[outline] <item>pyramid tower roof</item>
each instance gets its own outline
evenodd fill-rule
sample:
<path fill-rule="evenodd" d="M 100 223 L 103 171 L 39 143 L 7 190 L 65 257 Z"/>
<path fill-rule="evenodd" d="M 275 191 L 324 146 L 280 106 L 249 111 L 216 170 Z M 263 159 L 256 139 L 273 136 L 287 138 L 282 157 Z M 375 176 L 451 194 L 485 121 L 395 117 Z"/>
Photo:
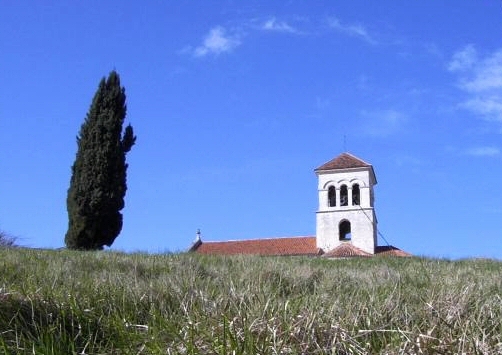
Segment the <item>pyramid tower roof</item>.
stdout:
<path fill-rule="evenodd" d="M 321 170 L 336 170 L 353 168 L 366 167 L 372 167 L 370 164 L 359 158 L 347 152 L 345 152 L 315 169 L 316 171 Z"/>

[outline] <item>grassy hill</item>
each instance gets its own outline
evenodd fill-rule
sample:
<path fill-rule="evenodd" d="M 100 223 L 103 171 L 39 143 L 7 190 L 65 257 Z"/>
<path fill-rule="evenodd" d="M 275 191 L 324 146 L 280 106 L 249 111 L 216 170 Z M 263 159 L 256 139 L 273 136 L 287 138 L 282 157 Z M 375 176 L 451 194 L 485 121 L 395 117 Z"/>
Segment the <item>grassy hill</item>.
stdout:
<path fill-rule="evenodd" d="M 0 249 L 0 353 L 11 354 L 365 354 L 502 353 L 502 263 L 488 260 L 447 261 L 416 258 L 381 258 L 334 260 L 294 257 L 211 257 L 189 254 L 152 255 L 99 252 L 46 251 L 18 249 Z"/>

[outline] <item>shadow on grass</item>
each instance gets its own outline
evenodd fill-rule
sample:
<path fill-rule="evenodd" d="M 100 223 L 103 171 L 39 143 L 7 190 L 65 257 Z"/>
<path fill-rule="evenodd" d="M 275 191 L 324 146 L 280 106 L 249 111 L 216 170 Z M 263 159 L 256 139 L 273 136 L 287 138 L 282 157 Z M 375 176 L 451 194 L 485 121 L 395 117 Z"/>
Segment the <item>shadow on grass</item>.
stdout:
<path fill-rule="evenodd" d="M 88 353 L 90 344 L 95 351 L 97 347 L 110 348 L 109 340 L 116 338 L 112 335 L 114 329 L 101 322 L 101 318 L 74 307 L 76 304 L 58 305 L 52 302 L 40 299 L 29 299 L 16 294 L 5 294 L 0 294 L 0 351 L 4 350 L 6 354 L 13 353 L 59 354 Z"/>

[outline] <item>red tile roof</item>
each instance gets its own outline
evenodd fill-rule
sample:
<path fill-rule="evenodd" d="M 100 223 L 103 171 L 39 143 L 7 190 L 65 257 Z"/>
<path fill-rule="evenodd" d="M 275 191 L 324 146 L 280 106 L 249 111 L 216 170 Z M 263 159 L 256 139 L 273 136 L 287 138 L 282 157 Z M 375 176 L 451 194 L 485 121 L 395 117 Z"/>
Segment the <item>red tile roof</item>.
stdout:
<path fill-rule="evenodd" d="M 349 153 L 343 153 L 317 168 L 316 171 L 321 170 L 335 170 L 352 168 L 367 167 L 371 167 L 371 165 Z"/>
<path fill-rule="evenodd" d="M 377 246 L 375 250 L 375 254 L 381 256 L 389 256 L 408 257 L 413 255 L 400 249 L 396 247 L 390 245 L 388 246 Z"/>
<path fill-rule="evenodd" d="M 373 255 L 366 252 L 354 246 L 350 243 L 342 243 L 337 247 L 324 254 L 323 257 L 332 258 L 336 258 L 357 257 L 369 257 Z"/>
<path fill-rule="evenodd" d="M 306 237 L 292 237 L 264 239 L 212 242 L 203 242 L 197 243 L 189 250 L 203 254 L 218 254 L 223 255 L 244 254 L 267 255 L 319 255 L 323 251 L 316 247 L 316 236 L 308 236 Z"/>
<path fill-rule="evenodd" d="M 316 236 L 305 236 L 303 237 L 290 237 L 248 240 L 224 241 L 202 242 L 200 239 L 193 244 L 189 251 L 204 254 L 228 255 L 247 254 L 275 256 L 293 256 L 297 255 L 312 256 L 322 255 L 329 258 L 362 257 L 374 256 L 354 246 L 350 243 L 344 243 L 333 249 L 325 253 L 321 249 L 316 246 Z M 377 246 L 375 250 L 375 255 L 388 256 L 410 256 L 412 255 L 393 246 Z"/>

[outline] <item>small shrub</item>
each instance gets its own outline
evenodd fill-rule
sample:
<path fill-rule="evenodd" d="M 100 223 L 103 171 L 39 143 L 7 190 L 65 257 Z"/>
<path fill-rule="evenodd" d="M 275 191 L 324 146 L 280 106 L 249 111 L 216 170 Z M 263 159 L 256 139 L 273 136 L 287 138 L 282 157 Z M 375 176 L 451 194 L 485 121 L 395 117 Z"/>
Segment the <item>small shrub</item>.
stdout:
<path fill-rule="evenodd" d="M 0 232 L 0 249 L 1 247 L 5 248 L 8 247 L 12 247 L 16 246 L 15 241 L 16 243 L 16 238 L 8 235 L 5 232 L 1 231 Z"/>

